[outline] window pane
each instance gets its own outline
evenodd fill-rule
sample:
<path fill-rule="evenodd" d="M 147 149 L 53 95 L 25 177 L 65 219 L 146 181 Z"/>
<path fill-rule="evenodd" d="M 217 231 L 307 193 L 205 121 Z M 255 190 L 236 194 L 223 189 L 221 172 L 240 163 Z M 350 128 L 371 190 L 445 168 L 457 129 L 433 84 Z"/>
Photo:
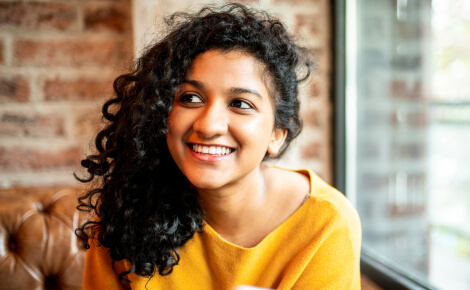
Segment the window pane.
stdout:
<path fill-rule="evenodd" d="M 349 68 L 347 79 L 347 93 L 349 114 L 347 147 L 355 149 L 348 151 L 348 176 L 347 193 L 352 195 L 362 219 L 364 244 L 413 274 L 425 277 L 432 283 L 443 289 L 470 289 L 470 222 L 470 166 L 470 74 L 470 0 L 359 0 L 353 5 L 348 4 L 348 16 L 355 21 L 347 25 L 348 51 L 355 51 L 354 56 L 347 55 Z"/>

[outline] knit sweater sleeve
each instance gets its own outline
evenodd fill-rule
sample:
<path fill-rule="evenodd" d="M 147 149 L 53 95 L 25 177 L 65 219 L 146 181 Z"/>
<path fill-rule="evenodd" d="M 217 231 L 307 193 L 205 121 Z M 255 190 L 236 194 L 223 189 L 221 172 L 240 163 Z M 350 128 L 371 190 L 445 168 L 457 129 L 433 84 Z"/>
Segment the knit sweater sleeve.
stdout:
<path fill-rule="evenodd" d="M 360 258 L 361 236 L 361 229 L 357 211 L 353 210 L 345 214 L 341 214 L 327 226 L 325 228 L 324 234 L 319 245 L 312 246 L 312 251 L 306 252 L 310 259 L 305 268 L 296 282 L 293 289 L 360 289 Z"/>

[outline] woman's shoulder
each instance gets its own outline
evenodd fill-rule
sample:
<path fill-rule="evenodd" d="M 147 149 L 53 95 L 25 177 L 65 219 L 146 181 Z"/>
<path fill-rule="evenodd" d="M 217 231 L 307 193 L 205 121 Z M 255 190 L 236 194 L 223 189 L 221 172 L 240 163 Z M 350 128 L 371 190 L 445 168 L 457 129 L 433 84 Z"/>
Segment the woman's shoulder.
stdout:
<path fill-rule="evenodd" d="M 298 193 L 301 192 L 305 192 L 306 185 L 308 188 L 308 196 L 307 200 L 310 208 L 309 214 L 313 215 L 312 220 L 317 220 L 322 216 L 329 220 L 334 219 L 338 219 L 350 223 L 353 228 L 357 228 L 360 227 L 360 223 L 358 213 L 350 201 L 340 192 L 312 171 L 308 169 L 289 169 L 273 166 L 276 170 L 280 171 L 280 174 L 287 178 L 278 178 L 283 180 L 287 192 L 296 195 L 297 203 L 306 196 Z"/>
<path fill-rule="evenodd" d="M 350 201 L 346 196 L 331 185 L 326 182 L 316 174 L 308 170 L 311 177 L 312 190 L 311 195 L 312 199 L 318 202 L 330 204 L 331 210 L 348 216 L 353 215 L 358 215 L 356 210 Z"/>
<path fill-rule="evenodd" d="M 350 239 L 356 243 L 357 243 L 356 248 L 360 246 L 360 242 L 362 234 L 360 219 L 357 211 L 353 205 L 347 197 L 322 179 L 317 175 L 309 170 L 308 171 L 311 177 L 312 191 L 309 200 L 309 206 L 311 207 L 312 221 L 317 224 L 324 224 L 338 231 L 347 232 Z"/>
<path fill-rule="evenodd" d="M 285 208 L 290 207 L 295 210 L 296 209 L 305 202 L 306 198 L 310 197 L 311 191 L 311 180 L 307 172 L 287 169 L 275 166 L 268 166 L 266 170 L 268 178 L 267 182 L 271 188 L 270 192 Z"/>

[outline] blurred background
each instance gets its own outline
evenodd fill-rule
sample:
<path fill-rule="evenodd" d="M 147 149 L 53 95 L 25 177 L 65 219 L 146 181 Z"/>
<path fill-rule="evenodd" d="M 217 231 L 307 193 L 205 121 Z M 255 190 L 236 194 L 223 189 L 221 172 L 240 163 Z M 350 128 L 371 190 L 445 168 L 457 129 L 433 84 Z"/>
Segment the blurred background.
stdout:
<path fill-rule="evenodd" d="M 138 55 L 149 44 L 156 40 L 164 28 L 162 18 L 178 10 L 197 10 L 207 3 L 220 4 L 229 1 L 186 1 L 94 0 L 66 1 L 43 0 L 39 1 L 0 1 L 0 188 L 30 185 L 74 185 L 73 172 L 80 171 L 78 161 L 90 152 L 91 140 L 101 124 L 100 107 L 104 101 L 112 96 L 112 82 L 115 77 L 132 67 L 134 55 Z M 312 168 L 328 181 L 332 181 L 330 132 L 331 116 L 331 105 L 329 100 L 331 60 L 330 4 L 326 1 L 290 1 L 270 0 L 259 4 L 255 1 L 240 1 L 254 4 L 275 14 L 288 23 L 289 29 L 301 38 L 300 42 L 309 48 L 318 65 L 311 81 L 302 86 L 303 112 L 305 119 L 305 132 L 284 161 L 295 166 L 302 160 L 302 166 Z"/>
<path fill-rule="evenodd" d="M 433 285 L 445 289 L 470 289 L 470 158 L 470 31 L 470 0 L 416 0 L 374 1 L 346 1 L 346 82 L 345 87 L 346 143 L 346 193 L 355 203 L 360 214 L 363 227 L 363 245 L 372 255 L 414 280 L 422 277 Z"/>
<path fill-rule="evenodd" d="M 301 86 L 302 114 L 304 121 L 304 132 L 279 165 L 295 168 L 310 168 L 343 191 L 358 209 L 362 221 L 364 252 L 388 271 L 401 275 L 425 288 L 470 289 L 470 192 L 470 81 L 470 0 L 334 0 L 246 0 L 240 1 L 268 11 L 282 19 L 301 44 L 307 47 L 317 64 L 311 80 Z M 72 174 L 82 172 L 79 161 L 90 153 L 94 135 L 102 125 L 100 111 L 102 103 L 112 96 L 112 81 L 118 75 L 132 68 L 134 58 L 165 31 L 162 18 L 180 9 L 197 11 L 205 3 L 221 4 L 229 1 L 165 0 L 26 0 L 0 0 L 0 188 L 55 186 L 78 186 Z"/>

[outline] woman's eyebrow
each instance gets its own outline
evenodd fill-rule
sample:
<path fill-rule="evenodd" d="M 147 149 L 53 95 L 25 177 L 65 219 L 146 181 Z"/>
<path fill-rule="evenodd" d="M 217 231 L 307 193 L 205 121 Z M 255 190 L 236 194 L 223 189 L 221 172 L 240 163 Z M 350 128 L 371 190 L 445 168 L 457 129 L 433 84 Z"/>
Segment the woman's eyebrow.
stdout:
<path fill-rule="evenodd" d="M 232 87 L 234 88 L 230 88 L 229 92 L 233 94 L 246 94 L 246 93 L 254 95 L 262 99 L 263 99 L 262 95 L 255 90 L 244 88 L 236 87 Z"/>
<path fill-rule="evenodd" d="M 182 82 L 185 83 L 187 83 L 199 89 L 204 89 L 205 87 L 203 83 L 195 80 L 190 80 L 186 79 Z"/>
<path fill-rule="evenodd" d="M 237 87 L 233 87 L 228 90 L 228 92 L 231 94 L 246 94 L 246 93 L 254 95 L 262 99 L 263 99 L 262 95 L 258 92 L 256 90 L 245 88 Z M 191 85 L 199 89 L 205 90 L 205 84 L 199 81 L 186 79 L 183 82 Z"/>

